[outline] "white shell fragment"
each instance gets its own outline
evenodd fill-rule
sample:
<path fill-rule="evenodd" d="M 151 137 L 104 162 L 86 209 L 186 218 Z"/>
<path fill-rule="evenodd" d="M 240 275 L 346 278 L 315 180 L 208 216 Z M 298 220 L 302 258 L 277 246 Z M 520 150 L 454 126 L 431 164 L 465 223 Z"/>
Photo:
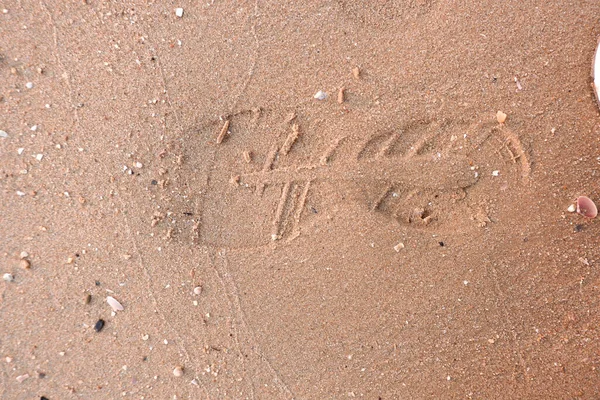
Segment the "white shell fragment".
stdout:
<path fill-rule="evenodd" d="M 599 107 L 600 105 L 600 40 L 599 40 L 594 56 L 592 64 L 592 70 L 593 86 L 596 97 Z"/>
<path fill-rule="evenodd" d="M 318 100 L 323 100 L 327 98 L 327 93 L 326 93 L 323 91 L 319 90 L 313 97 Z"/>
<path fill-rule="evenodd" d="M 575 204 L 571 204 L 567 209 L 568 212 L 573 213 L 576 211 L 576 206 Z"/>
<path fill-rule="evenodd" d="M 175 11 L 176 16 L 180 18 L 182 17 L 184 12 L 183 8 L 176 8 Z"/>
<path fill-rule="evenodd" d="M 0 130 L 0 137 L 5 138 L 9 137 L 8 136 L 8 133 L 6 131 Z"/>
<path fill-rule="evenodd" d="M 5 273 L 3 276 L 3 280 L 7 282 L 11 282 L 15 280 L 14 279 L 13 275 L 9 273 Z"/>
<path fill-rule="evenodd" d="M 115 312 L 118 311 L 123 311 L 124 309 L 124 307 L 114 298 L 110 296 L 107 296 L 106 300 L 107 302 Z"/>

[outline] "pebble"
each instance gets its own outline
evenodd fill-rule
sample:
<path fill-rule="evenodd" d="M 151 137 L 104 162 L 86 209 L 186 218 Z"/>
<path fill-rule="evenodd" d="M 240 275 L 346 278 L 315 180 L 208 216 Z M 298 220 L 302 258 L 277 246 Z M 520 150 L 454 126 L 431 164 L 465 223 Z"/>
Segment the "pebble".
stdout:
<path fill-rule="evenodd" d="M 494 170 L 492 173 L 492 176 L 496 176 L 495 177 L 499 176 L 499 172 L 498 170 Z"/>
<path fill-rule="evenodd" d="M 34 85 L 33 84 L 32 82 L 27 82 L 25 86 L 26 86 L 27 89 L 32 89 Z"/>
<path fill-rule="evenodd" d="M 9 273 L 5 273 L 3 276 L 3 280 L 7 282 L 11 282 L 14 281 L 14 277 L 13 275 Z"/>
<path fill-rule="evenodd" d="M 92 297 L 92 295 L 91 294 L 87 294 L 84 298 L 84 303 L 85 305 L 90 304 Z"/>
<path fill-rule="evenodd" d="M 9 137 L 8 136 L 8 133 L 6 131 L 0 130 L 0 137 L 5 138 Z"/>
<path fill-rule="evenodd" d="M 359 79 L 360 77 L 360 72 L 361 72 L 359 68 L 360 67 L 355 67 L 352 69 L 352 73 L 355 79 Z"/>
<path fill-rule="evenodd" d="M 323 92 L 324 91 L 319 90 L 313 97 L 318 100 L 323 100 L 327 98 L 327 93 Z"/>
<path fill-rule="evenodd" d="M 571 204 L 567 209 L 568 212 L 573 213 L 576 211 L 576 206 L 575 204 Z"/>
<path fill-rule="evenodd" d="M 200 295 L 202 292 L 202 287 L 200 286 L 198 286 L 193 289 L 193 293 L 196 295 Z"/>
<path fill-rule="evenodd" d="M 16 380 L 20 383 L 21 383 L 27 379 L 29 378 L 29 374 L 23 374 L 25 375 L 20 375 L 16 377 Z"/>
<path fill-rule="evenodd" d="M 183 8 L 175 8 L 175 12 L 176 16 L 180 18 L 182 17 L 184 12 Z"/>
<path fill-rule="evenodd" d="M 23 259 L 28 257 L 29 255 L 29 253 L 25 251 L 22 251 L 20 254 L 20 258 Z"/>
<path fill-rule="evenodd" d="M 99 319 L 94 326 L 94 330 L 97 332 L 100 332 L 103 328 L 105 324 L 105 321 L 103 319 Z"/>
<path fill-rule="evenodd" d="M 498 111 L 496 115 L 497 119 L 497 121 L 501 124 L 503 124 L 506 120 L 508 115 L 501 111 Z"/>
<path fill-rule="evenodd" d="M 400 250 L 405 248 L 405 245 L 401 242 L 399 243 L 395 246 L 394 245 L 394 250 L 397 252 L 401 251 Z"/>
<path fill-rule="evenodd" d="M 25 259 L 22 259 L 20 262 L 20 264 L 21 268 L 25 269 L 29 269 L 31 268 L 31 264 L 29 260 Z"/>
<path fill-rule="evenodd" d="M 183 376 L 183 368 L 180 366 L 178 366 L 174 368 L 173 373 L 174 376 L 179 377 Z"/>

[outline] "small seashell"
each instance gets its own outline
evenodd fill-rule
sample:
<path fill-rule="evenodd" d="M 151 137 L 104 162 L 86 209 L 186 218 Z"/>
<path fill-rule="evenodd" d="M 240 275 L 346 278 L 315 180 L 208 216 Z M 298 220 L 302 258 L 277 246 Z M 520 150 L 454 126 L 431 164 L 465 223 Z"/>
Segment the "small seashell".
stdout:
<path fill-rule="evenodd" d="M 110 296 L 107 296 L 106 300 L 107 302 L 115 312 L 118 311 L 123 311 L 124 309 L 124 307 L 114 298 Z"/>
<path fill-rule="evenodd" d="M 590 218 L 595 218 L 597 215 L 597 207 L 593 201 L 589 198 L 585 196 L 581 196 L 577 198 L 577 212 L 585 217 Z"/>
<path fill-rule="evenodd" d="M 177 366 L 173 371 L 173 375 L 176 377 L 180 377 L 182 376 L 184 371 L 183 372 L 183 367 L 179 366 Z"/>
<path fill-rule="evenodd" d="M 323 100 L 327 98 L 327 93 L 323 92 L 324 91 L 319 90 L 313 97 L 318 100 Z"/>
<path fill-rule="evenodd" d="M 573 213 L 576 211 L 576 206 L 575 204 L 571 204 L 567 209 L 568 212 Z"/>
<path fill-rule="evenodd" d="M 599 40 L 594 56 L 592 64 L 592 69 L 593 87 L 597 102 L 600 107 L 600 40 Z"/>

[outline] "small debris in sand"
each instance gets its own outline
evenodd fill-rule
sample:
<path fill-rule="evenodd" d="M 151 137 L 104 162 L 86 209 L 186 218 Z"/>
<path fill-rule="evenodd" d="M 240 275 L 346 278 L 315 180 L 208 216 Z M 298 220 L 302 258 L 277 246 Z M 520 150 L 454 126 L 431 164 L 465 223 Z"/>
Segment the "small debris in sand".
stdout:
<path fill-rule="evenodd" d="M 229 120 L 226 120 L 218 136 L 217 135 L 216 143 L 220 145 L 228 133 L 230 122 Z"/>
<path fill-rule="evenodd" d="M 22 259 L 20 262 L 20 264 L 21 268 L 25 269 L 29 269 L 31 268 L 31 264 L 29 260 L 25 259 Z"/>
<path fill-rule="evenodd" d="M 13 360 L 13 358 L 8 356 L 6 357 L 5 358 L 5 362 L 7 363 L 11 363 Z"/>
<path fill-rule="evenodd" d="M 179 366 L 178 366 L 173 369 L 173 374 L 175 377 L 179 377 L 183 376 L 183 367 Z"/>
<path fill-rule="evenodd" d="M 147 334 L 146 334 L 142 336 L 142 340 L 145 341 L 147 341 L 149 339 L 149 335 Z"/>
<path fill-rule="evenodd" d="M 200 295 L 201 294 L 203 289 L 202 290 L 202 286 L 198 286 L 193 289 L 193 293 L 196 295 Z"/>
<path fill-rule="evenodd" d="M 44 155 L 42 154 L 37 154 L 35 158 L 36 158 L 37 161 L 41 161 L 43 159 Z"/>
<path fill-rule="evenodd" d="M 32 89 L 34 85 L 32 82 L 27 82 L 25 85 L 27 89 Z"/>
<path fill-rule="evenodd" d="M 182 17 L 184 12 L 183 8 L 175 8 L 175 15 L 180 18 Z"/>
<path fill-rule="evenodd" d="M 23 148 L 18 148 L 17 151 L 18 154 L 21 155 L 23 154 L 21 153 L 23 153 L 25 149 Z M 1 137 L 1 133 L 0 135 Z"/>
<path fill-rule="evenodd" d="M 19 190 L 15 192 L 17 193 L 16 194 L 21 197 L 25 196 L 25 193 Z"/>
<path fill-rule="evenodd" d="M 355 79 L 360 79 L 360 76 L 361 72 L 359 68 L 360 67 L 355 67 L 352 69 L 352 73 Z"/>
<path fill-rule="evenodd" d="M 488 338 L 488 343 L 493 344 L 495 343 L 495 339 L 491 338 L 489 340 Z"/>
<path fill-rule="evenodd" d="M 136 168 L 141 169 L 143 166 L 144 165 L 140 162 L 136 162 L 135 165 Z"/>
<path fill-rule="evenodd" d="M 503 124 L 506 120 L 508 115 L 501 111 L 498 111 L 496 115 L 497 119 L 497 121 L 501 124 Z"/>
<path fill-rule="evenodd" d="M 243 152 L 243 156 L 246 163 L 251 163 L 252 161 L 252 152 L 246 150 L 246 151 Z"/>
<path fill-rule="evenodd" d="M 20 254 L 20 259 L 23 259 L 29 257 L 29 253 L 25 251 L 22 251 Z"/>
<path fill-rule="evenodd" d="M 400 252 L 400 250 L 405 248 L 405 245 L 401 242 L 399 243 L 395 246 L 394 245 L 394 249 L 396 252 Z"/>
<path fill-rule="evenodd" d="M 337 100 L 339 104 L 340 104 L 344 103 L 345 99 L 345 90 L 344 88 L 340 88 L 338 92 Z"/>
<path fill-rule="evenodd" d="M 577 208 L 575 204 L 571 204 L 567 209 L 568 212 L 573 213 L 577 210 Z"/>
<path fill-rule="evenodd" d="M 14 277 L 13 275 L 9 273 L 5 273 L 3 276 L 3 280 L 7 282 L 11 282 L 14 281 Z"/>
<path fill-rule="evenodd" d="M 66 261 L 67 264 L 72 264 L 74 262 L 74 258 L 73 256 L 69 256 Z"/>
<path fill-rule="evenodd" d="M 107 296 L 106 300 L 107 302 L 115 312 L 118 311 L 123 311 L 124 309 L 124 307 L 114 298 L 110 296 Z"/>
<path fill-rule="evenodd" d="M 493 172 L 492 170 L 492 176 L 496 177 L 499 176 L 499 172 L 498 170 L 494 170 Z"/>
<path fill-rule="evenodd" d="M 103 328 L 105 324 L 105 321 L 103 319 L 99 319 L 94 326 L 94 330 L 97 332 L 100 332 Z"/>
<path fill-rule="evenodd" d="M 6 131 L 2 130 L 0 130 L 0 137 L 5 138 L 9 137 L 8 136 L 8 133 Z"/>
<path fill-rule="evenodd" d="M 21 383 L 30 377 L 29 374 L 23 374 L 25 375 L 20 375 L 16 377 L 16 380 L 20 383 Z"/>
<path fill-rule="evenodd" d="M 326 99 L 328 94 L 323 91 L 319 90 L 313 97 L 316 99 L 321 101 Z"/>
<path fill-rule="evenodd" d="M 85 298 L 84 296 L 84 301 L 83 301 L 85 305 L 90 304 L 92 297 L 92 295 L 90 294 L 86 294 Z"/>
<path fill-rule="evenodd" d="M 31 126 L 30 130 L 35 132 L 36 130 L 37 132 L 38 126 L 39 125 L 35 125 Z"/>
<path fill-rule="evenodd" d="M 463 283 L 466 287 L 469 283 L 469 281 L 468 280 L 464 280 Z"/>
<path fill-rule="evenodd" d="M 576 202 L 577 206 L 577 213 L 585 217 L 590 218 L 595 218 L 597 215 L 597 207 L 593 201 L 589 198 L 585 196 L 578 197 Z"/>

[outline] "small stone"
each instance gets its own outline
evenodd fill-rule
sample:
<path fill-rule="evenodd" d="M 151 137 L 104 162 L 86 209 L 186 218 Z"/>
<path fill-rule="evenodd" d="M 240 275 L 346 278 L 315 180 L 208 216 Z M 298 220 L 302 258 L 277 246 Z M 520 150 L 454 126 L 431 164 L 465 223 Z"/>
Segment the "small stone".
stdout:
<path fill-rule="evenodd" d="M 501 173 L 497 170 L 493 170 L 495 171 L 492 171 L 492 176 L 496 177 L 500 175 L 498 174 Z"/>
<path fill-rule="evenodd" d="M 68 264 L 72 264 L 74 261 L 74 257 L 70 256 L 68 257 L 67 258 L 66 263 Z"/>
<path fill-rule="evenodd" d="M 8 357 L 8 355 L 5 359 L 6 363 L 11 363 L 13 359 L 12 357 Z"/>
<path fill-rule="evenodd" d="M 9 137 L 8 136 L 8 133 L 6 131 L 0 130 L 0 137 L 5 138 Z"/>
<path fill-rule="evenodd" d="M 91 294 L 87 294 L 84 298 L 84 303 L 85 305 L 90 304 L 92 297 L 92 295 Z"/>
<path fill-rule="evenodd" d="M 323 92 L 324 91 L 319 90 L 313 97 L 318 100 L 323 100 L 327 98 L 327 93 Z"/>
<path fill-rule="evenodd" d="M 29 374 L 23 374 L 25 375 L 20 375 L 16 377 L 16 380 L 20 383 L 21 383 L 27 379 L 29 378 Z"/>
<path fill-rule="evenodd" d="M 184 12 L 183 8 L 176 8 L 175 11 L 176 16 L 180 18 L 182 17 Z"/>
<path fill-rule="evenodd" d="M 97 332 L 100 332 L 103 328 L 105 324 L 105 321 L 103 319 L 99 319 L 94 326 L 94 330 Z"/>
<path fill-rule="evenodd" d="M 32 131 L 37 131 L 38 127 L 38 125 L 34 125 L 29 129 Z"/>
<path fill-rule="evenodd" d="M 27 89 L 32 89 L 34 85 L 33 84 L 32 82 L 27 82 L 25 86 L 26 86 Z"/>
<path fill-rule="evenodd" d="M 396 252 L 400 252 L 400 250 L 405 248 L 405 245 L 401 242 L 399 243 L 395 246 L 394 245 L 394 249 Z"/>
<path fill-rule="evenodd" d="M 140 170 L 143 166 L 144 165 L 140 162 L 136 162 L 135 165 L 136 168 L 140 168 Z"/>
<path fill-rule="evenodd" d="M 24 148 L 18 148 L 17 151 L 17 152 L 20 156 L 24 151 Z"/>
<path fill-rule="evenodd" d="M 355 79 L 360 79 L 360 75 L 361 71 L 360 71 L 359 67 L 355 67 L 352 69 L 352 73 Z"/>
<path fill-rule="evenodd" d="M 143 335 L 142 338 L 143 341 L 147 341 L 149 339 L 149 335 L 145 334 L 147 335 Z"/>
<path fill-rule="evenodd" d="M 200 295 L 202 292 L 202 287 L 200 286 L 198 286 L 193 289 L 193 293 L 196 295 Z"/>
<path fill-rule="evenodd" d="M 344 88 L 340 88 L 338 92 L 338 95 L 337 100 L 339 104 L 340 104 L 344 103 L 345 99 L 345 90 Z"/>
<path fill-rule="evenodd" d="M 29 260 L 25 259 L 22 259 L 20 262 L 20 264 L 21 268 L 25 269 L 29 269 L 31 268 L 31 264 Z"/>
<path fill-rule="evenodd" d="M 9 273 L 5 273 L 3 276 L 3 280 L 7 282 L 11 282 L 14 281 L 14 277 L 13 275 Z"/>
<path fill-rule="evenodd" d="M 25 196 L 25 193 L 23 192 L 18 190 L 17 192 L 16 190 L 16 194 L 21 197 Z"/>
<path fill-rule="evenodd" d="M 25 251 L 22 251 L 20 254 L 20 258 L 23 259 L 27 258 L 28 256 L 29 258 L 29 253 Z"/>
<path fill-rule="evenodd" d="M 497 119 L 497 121 L 501 124 L 503 124 L 506 120 L 508 115 L 501 111 L 498 111 L 496 115 Z"/>
<path fill-rule="evenodd" d="M 39 161 L 41 161 L 43 158 L 43 154 L 37 154 L 36 156 L 36 160 Z"/>
<path fill-rule="evenodd" d="M 178 366 L 174 368 L 173 373 L 174 376 L 179 377 L 183 376 L 183 372 L 184 372 L 182 367 L 180 366 Z"/>
<path fill-rule="evenodd" d="M 571 204 L 567 209 L 568 212 L 573 213 L 576 211 L 576 206 L 575 204 Z"/>
<path fill-rule="evenodd" d="M 493 344 L 495 343 L 495 339 L 491 338 L 489 340 L 488 338 L 488 343 Z"/>

